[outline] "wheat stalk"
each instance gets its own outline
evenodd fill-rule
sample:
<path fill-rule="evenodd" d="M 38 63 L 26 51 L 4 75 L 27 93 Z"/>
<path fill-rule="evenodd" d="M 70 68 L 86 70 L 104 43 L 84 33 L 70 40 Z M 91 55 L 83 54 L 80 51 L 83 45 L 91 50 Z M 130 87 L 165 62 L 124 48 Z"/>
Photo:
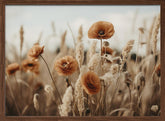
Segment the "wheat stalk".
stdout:
<path fill-rule="evenodd" d="M 79 68 L 81 68 L 82 63 L 83 65 L 84 57 L 84 46 L 82 42 L 81 42 L 77 44 L 76 47 L 76 59 L 79 65 Z"/>
<path fill-rule="evenodd" d="M 78 43 L 82 42 L 83 32 L 82 24 L 79 29 L 77 40 L 77 44 Z"/>
<path fill-rule="evenodd" d="M 155 23 L 152 34 L 152 43 L 153 49 L 153 53 L 156 54 L 157 50 L 157 42 L 158 40 L 157 39 L 160 25 L 160 14 L 159 14 L 156 19 Z"/>

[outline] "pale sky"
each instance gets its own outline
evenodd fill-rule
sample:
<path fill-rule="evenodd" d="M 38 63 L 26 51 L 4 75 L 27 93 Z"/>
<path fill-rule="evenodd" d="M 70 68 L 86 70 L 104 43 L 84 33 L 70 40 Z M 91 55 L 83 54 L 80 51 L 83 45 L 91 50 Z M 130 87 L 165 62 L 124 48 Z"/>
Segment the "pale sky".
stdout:
<path fill-rule="evenodd" d="M 46 49 L 55 50 L 58 45 L 59 47 L 60 41 L 60 37 L 63 32 L 67 29 L 67 35 L 66 42 L 68 46 L 73 47 L 73 40 L 70 32 L 67 25 L 68 22 L 71 27 L 75 37 L 77 37 L 79 27 L 83 24 L 83 30 L 84 34 L 83 41 L 86 48 L 88 48 L 89 44 L 92 40 L 88 39 L 87 34 L 89 27 L 95 22 L 100 21 L 107 21 L 111 22 L 114 26 L 115 30 L 115 34 L 112 38 L 108 40 L 110 43 L 110 47 L 115 48 L 121 50 L 128 40 L 134 39 L 136 44 L 138 40 L 139 33 L 138 28 L 141 27 L 146 27 L 146 32 L 148 32 L 152 22 L 154 16 L 160 13 L 160 6 L 156 5 L 142 6 L 143 5 L 137 6 L 118 6 L 104 5 L 98 6 L 90 5 L 86 6 L 78 5 L 73 6 L 73 5 L 64 6 L 60 5 L 39 6 L 21 5 L 7 5 L 6 8 L 6 39 L 5 37 L 7 43 L 12 43 L 18 46 L 20 41 L 19 34 L 20 26 L 23 25 L 25 33 L 24 36 L 26 48 L 24 44 L 24 51 L 28 50 L 27 46 L 31 47 L 35 43 L 39 36 L 41 32 L 43 33 L 42 38 L 43 44 L 48 43 L 46 46 Z M 56 36 L 52 37 L 48 39 L 49 36 L 52 35 L 52 31 L 51 24 L 53 21 L 55 24 L 56 32 Z M 146 50 L 142 48 L 141 50 L 143 54 Z M 134 22 L 135 12 L 136 14 L 136 19 Z M 98 41 L 98 50 L 100 46 Z M 8 52 L 7 47 L 5 52 L 9 53 Z M 134 51 L 136 50 L 136 46 L 133 50 Z M 19 53 L 19 46 L 18 51 Z"/>

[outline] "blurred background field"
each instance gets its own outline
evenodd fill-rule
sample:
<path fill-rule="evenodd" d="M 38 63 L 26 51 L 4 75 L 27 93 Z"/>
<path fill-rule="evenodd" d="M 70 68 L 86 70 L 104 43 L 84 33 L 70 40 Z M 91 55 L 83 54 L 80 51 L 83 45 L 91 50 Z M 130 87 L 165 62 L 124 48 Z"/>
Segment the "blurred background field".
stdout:
<path fill-rule="evenodd" d="M 110 46 L 117 49 L 121 50 L 124 46 L 127 41 L 134 38 L 136 44 L 139 37 L 139 32 L 138 28 L 142 27 L 145 28 L 146 37 L 149 32 L 153 19 L 160 11 L 160 6 L 113 6 L 103 5 L 105 6 L 12 6 L 8 5 L 10 6 L 6 6 L 6 44 L 12 44 L 16 46 L 20 44 L 19 38 L 19 34 L 20 26 L 23 25 L 24 29 L 24 41 L 25 41 L 23 49 L 24 55 L 30 46 L 31 47 L 39 38 L 43 41 L 43 44 L 47 44 L 45 48 L 51 51 L 55 51 L 60 44 L 60 38 L 62 34 L 66 29 L 68 33 L 67 33 L 66 37 L 66 42 L 69 47 L 73 47 L 73 40 L 70 30 L 69 32 L 68 24 L 69 24 L 75 36 L 77 36 L 79 28 L 82 24 L 83 28 L 83 41 L 85 48 L 89 48 L 89 40 L 87 36 L 87 32 L 89 28 L 94 22 L 102 20 L 103 21 L 107 21 L 112 22 L 115 28 L 115 32 L 114 36 L 110 40 Z M 140 54 L 145 53 L 145 47 L 140 48 Z M 11 56 L 8 48 L 6 51 L 6 56 Z M 133 51 L 137 50 L 134 46 Z M 117 44 L 120 43 L 120 46 Z M 15 51 L 19 51 L 19 49 Z M 144 39 L 145 42 L 145 38 Z"/>

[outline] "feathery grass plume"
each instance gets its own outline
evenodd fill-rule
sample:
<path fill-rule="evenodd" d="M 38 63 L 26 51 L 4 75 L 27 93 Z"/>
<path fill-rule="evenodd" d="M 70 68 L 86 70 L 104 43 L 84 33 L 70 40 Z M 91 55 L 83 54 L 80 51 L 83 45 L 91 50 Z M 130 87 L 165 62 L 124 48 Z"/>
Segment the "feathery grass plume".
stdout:
<path fill-rule="evenodd" d="M 154 27 L 154 24 L 156 20 L 156 15 L 153 19 L 152 24 L 151 22 L 151 26 L 149 30 L 149 38 L 148 36 L 146 47 L 147 45 L 146 51 L 147 56 L 148 55 L 151 54 L 151 41 L 153 40 L 151 40 Z"/>
<path fill-rule="evenodd" d="M 104 62 L 102 66 L 102 72 L 103 74 L 108 72 L 111 66 L 111 64 L 108 60 L 108 62 Z"/>
<path fill-rule="evenodd" d="M 38 112 L 39 110 L 39 101 L 38 103 L 39 94 L 37 93 L 35 93 L 33 97 L 33 101 L 35 110 Z"/>
<path fill-rule="evenodd" d="M 113 64 L 110 69 L 110 71 L 114 76 L 118 71 L 119 73 L 119 65 L 117 64 Z"/>
<path fill-rule="evenodd" d="M 119 70 L 119 65 L 117 64 L 113 64 L 110 68 L 109 72 L 105 73 L 104 75 L 99 78 L 103 80 L 104 80 L 105 84 L 106 85 L 110 85 L 111 83 L 116 81 L 118 76 L 117 75 L 117 74 Z"/>
<path fill-rule="evenodd" d="M 114 79 L 112 73 L 108 72 L 106 73 L 102 76 L 99 78 L 102 80 L 104 80 L 105 85 L 108 86 L 111 84 L 113 79 Z"/>
<path fill-rule="evenodd" d="M 126 60 L 128 56 L 129 53 L 133 47 L 134 43 L 134 40 L 130 40 L 130 42 L 129 40 L 124 48 L 123 47 L 122 54 L 122 60 Z"/>
<path fill-rule="evenodd" d="M 82 42 L 80 44 L 79 42 L 76 46 L 76 59 L 78 63 L 79 67 L 80 68 L 83 63 L 84 59 L 84 46 Z"/>
<path fill-rule="evenodd" d="M 40 43 L 35 43 L 31 49 L 29 51 L 27 55 L 29 59 L 36 61 L 38 61 L 38 57 L 44 52 L 44 46 L 41 47 L 39 44 Z"/>
<path fill-rule="evenodd" d="M 89 70 L 94 72 L 98 74 L 101 72 L 101 65 L 100 67 L 101 63 L 100 65 L 101 61 L 101 57 L 99 53 L 95 53 L 90 60 L 88 64 L 88 68 Z"/>
<path fill-rule="evenodd" d="M 17 63 L 11 63 L 13 64 L 9 64 L 6 68 L 6 71 L 8 75 L 12 75 L 16 73 L 20 68 L 19 64 Z"/>
<path fill-rule="evenodd" d="M 130 42 L 129 40 L 124 48 L 123 47 L 122 54 L 122 59 L 121 66 L 120 70 L 125 70 L 123 69 L 127 67 L 125 67 L 126 65 L 126 61 L 128 57 L 129 52 L 130 52 L 133 47 L 134 43 L 134 40 L 130 40 Z"/>
<path fill-rule="evenodd" d="M 96 94 L 100 91 L 101 87 L 100 79 L 99 78 L 94 72 L 90 71 L 86 72 L 88 73 L 83 74 L 81 78 L 81 82 L 82 86 L 86 93 L 92 95 Z"/>
<path fill-rule="evenodd" d="M 66 30 L 62 35 L 61 38 L 60 51 L 65 51 L 67 48 L 65 43 L 67 32 Z"/>
<path fill-rule="evenodd" d="M 53 87 L 50 85 L 46 85 L 45 84 L 44 89 L 46 93 L 47 98 L 46 102 L 46 106 L 49 107 L 50 106 L 53 99 L 55 100 L 55 97 L 53 93 Z"/>
<path fill-rule="evenodd" d="M 159 14 L 156 19 L 155 23 L 152 34 L 152 43 L 153 53 L 156 54 L 157 48 L 157 43 L 158 39 L 157 38 L 159 30 L 160 24 L 160 14 Z"/>
<path fill-rule="evenodd" d="M 88 55 L 87 59 L 87 63 L 88 63 L 92 56 L 96 53 L 96 49 L 97 41 L 93 40 L 91 45 L 87 53 L 87 57 Z"/>
<path fill-rule="evenodd" d="M 44 87 L 45 93 L 46 91 L 48 95 L 49 93 L 49 97 L 52 98 L 53 94 L 53 87 L 50 85 L 45 85 Z"/>
<path fill-rule="evenodd" d="M 61 116 L 68 116 L 68 114 L 71 110 L 71 102 L 73 101 L 73 97 L 72 92 L 73 91 L 71 86 L 69 86 L 66 90 L 66 91 L 63 97 L 62 102 L 63 104 L 59 106 L 59 112 Z"/>
<path fill-rule="evenodd" d="M 81 76 L 89 69 L 85 66 L 82 66 L 80 70 L 80 73 L 75 85 L 75 101 L 76 99 L 78 110 L 81 117 L 82 115 L 82 114 L 85 108 L 84 105 L 84 100 L 83 89 L 81 83 L 80 79 L 81 81 Z"/>
<path fill-rule="evenodd" d="M 26 72 L 31 72 L 36 74 L 37 76 L 39 73 L 39 67 L 40 65 L 38 61 L 33 61 L 29 59 L 25 59 L 27 60 L 23 60 L 22 63 L 22 69 Z"/>
<path fill-rule="evenodd" d="M 57 71 L 59 75 L 67 76 L 73 74 L 78 68 L 78 64 L 76 60 L 77 59 L 75 59 L 71 56 L 66 56 L 64 57 L 63 57 L 55 61 L 54 67 L 56 71 Z"/>
<path fill-rule="evenodd" d="M 77 40 L 77 43 L 82 42 L 83 32 L 82 24 L 79 29 Z"/>
<path fill-rule="evenodd" d="M 75 97 L 77 104 L 78 110 L 81 117 L 82 115 L 82 114 L 85 108 L 84 105 L 84 100 L 83 89 L 81 85 L 80 78 L 80 76 L 76 82 L 75 87 Z"/>

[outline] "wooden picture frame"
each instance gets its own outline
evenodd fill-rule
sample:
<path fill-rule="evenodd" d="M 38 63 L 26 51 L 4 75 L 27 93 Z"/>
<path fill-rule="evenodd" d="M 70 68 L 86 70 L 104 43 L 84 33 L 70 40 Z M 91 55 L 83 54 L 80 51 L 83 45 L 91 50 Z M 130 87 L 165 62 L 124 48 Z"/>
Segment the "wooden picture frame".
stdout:
<path fill-rule="evenodd" d="M 93 121 L 109 121 L 107 120 L 114 121 L 150 121 L 148 120 L 155 121 L 165 121 L 165 69 L 162 67 L 165 67 L 165 53 L 164 55 L 165 49 L 165 0 L 44 0 L 0 0 L 0 121 L 30 121 L 28 120 L 37 121 L 73 121 L 71 120 L 78 121 L 84 120 Z M 103 117 L 105 116 L 89 117 L 68 117 L 48 116 L 49 117 L 43 116 L 5 116 L 5 65 L 5 6 L 7 5 L 160 5 L 161 11 L 161 46 L 161 96 L 161 115 L 159 116 L 145 116 L 125 117 L 109 116 Z"/>

